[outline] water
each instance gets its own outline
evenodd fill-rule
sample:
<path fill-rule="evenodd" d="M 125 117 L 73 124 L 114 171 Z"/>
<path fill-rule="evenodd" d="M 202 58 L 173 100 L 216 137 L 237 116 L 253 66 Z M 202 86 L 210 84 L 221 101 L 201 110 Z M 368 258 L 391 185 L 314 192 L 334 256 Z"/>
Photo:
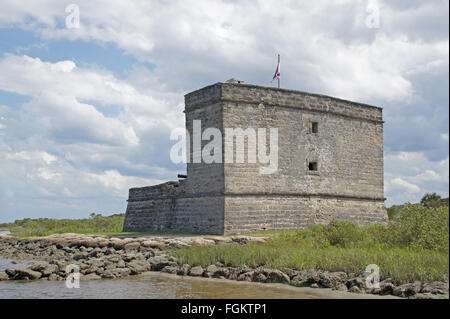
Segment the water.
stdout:
<path fill-rule="evenodd" d="M 43 298 L 47 299 L 52 298 L 95 298 L 99 299 L 104 298 L 161 299 L 174 299 L 231 298 L 238 299 L 242 298 L 255 299 L 319 299 L 332 298 L 336 299 L 359 298 L 381 298 L 377 296 L 338 292 L 330 289 L 299 288 L 281 284 L 268 284 L 241 282 L 217 279 L 185 277 L 156 272 L 149 272 L 142 275 L 112 280 L 80 281 L 80 288 L 67 288 L 64 281 L 0 281 L 0 298 Z M 0 258 L 0 272 L 7 268 L 19 268 L 24 267 L 28 264 L 14 264 L 7 260 Z"/>
<path fill-rule="evenodd" d="M 8 230 L 2 230 L 4 231 L 0 231 L 0 235 L 4 234 L 5 235 L 10 234 L 10 231 Z"/>

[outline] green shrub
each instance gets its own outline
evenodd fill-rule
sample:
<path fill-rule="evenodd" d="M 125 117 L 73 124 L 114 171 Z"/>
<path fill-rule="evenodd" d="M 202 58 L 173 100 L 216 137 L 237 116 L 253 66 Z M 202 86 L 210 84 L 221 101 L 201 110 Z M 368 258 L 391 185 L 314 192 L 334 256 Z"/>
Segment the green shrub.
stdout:
<path fill-rule="evenodd" d="M 388 225 L 386 235 L 386 241 L 393 246 L 422 248 L 427 249 L 444 249 L 448 250 L 449 246 L 449 210 L 448 206 L 444 206 L 436 208 L 429 208 L 428 207 L 409 204 L 402 209 L 400 214 L 393 219 Z"/>
<path fill-rule="evenodd" d="M 352 247 L 356 246 L 359 242 L 363 240 L 363 232 L 357 224 L 353 222 L 345 221 L 341 221 L 333 220 L 328 226 L 324 228 L 326 237 L 331 245 L 346 248 Z"/>

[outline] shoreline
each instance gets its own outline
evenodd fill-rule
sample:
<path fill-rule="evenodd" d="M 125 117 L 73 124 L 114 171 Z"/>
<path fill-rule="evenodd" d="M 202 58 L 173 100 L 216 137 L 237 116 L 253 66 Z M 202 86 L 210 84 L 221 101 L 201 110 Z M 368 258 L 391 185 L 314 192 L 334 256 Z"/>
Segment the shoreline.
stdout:
<path fill-rule="evenodd" d="M 79 267 L 81 280 L 113 279 L 141 274 L 151 270 L 174 275 L 212 278 L 263 283 L 277 283 L 297 287 L 326 288 L 343 292 L 349 292 L 362 294 L 389 295 L 406 298 L 423 299 L 449 298 L 448 280 L 428 283 L 417 282 L 397 285 L 389 278 L 381 278 L 380 288 L 366 288 L 365 273 L 355 274 L 317 270 L 270 269 L 265 267 L 252 268 L 245 266 L 229 267 L 220 263 L 204 267 L 196 265 L 181 264 L 176 258 L 170 255 L 170 249 L 196 245 L 245 244 L 252 241 L 265 241 L 268 237 L 238 236 L 227 237 L 221 236 L 157 236 L 153 235 L 130 238 L 109 237 L 104 235 L 60 234 L 45 237 L 19 238 L 8 235 L 0 235 L 0 257 L 17 261 L 36 261 L 33 265 L 26 268 L 11 268 L 0 274 L 0 280 L 63 280 L 67 277 L 66 266 L 73 263 Z"/>

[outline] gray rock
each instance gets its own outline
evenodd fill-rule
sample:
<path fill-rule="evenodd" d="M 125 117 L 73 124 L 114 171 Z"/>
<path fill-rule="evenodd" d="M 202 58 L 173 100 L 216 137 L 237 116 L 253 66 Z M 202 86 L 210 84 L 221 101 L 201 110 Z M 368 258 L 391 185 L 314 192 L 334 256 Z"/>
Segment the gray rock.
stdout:
<path fill-rule="evenodd" d="M 447 299 L 449 298 L 448 295 L 437 294 L 427 293 L 419 293 L 414 295 L 413 295 L 408 298 L 411 299 Z"/>
<path fill-rule="evenodd" d="M 223 277 L 227 277 L 230 275 L 230 271 L 228 268 L 224 267 L 219 267 L 215 265 L 211 265 L 207 267 L 206 267 L 205 271 L 203 275 L 203 276 L 208 277 L 212 277 L 216 278 Z"/>
<path fill-rule="evenodd" d="M 266 270 L 265 272 L 267 277 L 267 281 L 265 282 L 274 283 L 280 283 L 289 284 L 290 282 L 290 277 L 286 274 L 279 270 L 275 269 L 271 270 Z"/>
<path fill-rule="evenodd" d="M 177 274 L 179 270 L 179 268 L 175 266 L 167 266 L 165 267 L 160 271 L 163 272 L 171 274 Z"/>
<path fill-rule="evenodd" d="M 295 276 L 293 278 L 290 283 L 292 285 L 298 287 L 308 287 L 312 284 L 321 282 L 320 281 L 320 274 L 318 271 L 312 270 L 302 270 Z"/>
<path fill-rule="evenodd" d="M 109 269 L 105 271 L 101 276 L 102 278 L 113 279 L 117 277 L 115 275 L 113 269 Z"/>
<path fill-rule="evenodd" d="M 361 277 L 355 277 L 357 278 L 352 278 L 346 281 L 346 285 L 349 289 L 350 292 L 350 288 L 355 287 L 359 288 L 359 290 L 361 290 L 365 289 L 366 286 L 365 279 Z"/>
<path fill-rule="evenodd" d="M 424 293 L 429 293 L 437 295 L 448 295 L 449 293 L 449 286 L 448 282 L 443 282 L 436 281 L 436 282 L 424 283 L 421 292 Z"/>
<path fill-rule="evenodd" d="M 30 268 L 31 270 L 41 272 L 48 266 L 45 264 L 39 263 L 37 264 L 33 264 Z"/>
<path fill-rule="evenodd" d="M 139 249 L 140 245 L 140 243 L 138 242 L 132 242 L 130 243 L 129 243 L 123 246 L 123 249 L 128 252 L 129 251 L 135 251 Z"/>
<path fill-rule="evenodd" d="M 332 288 L 338 286 L 340 286 L 346 282 L 347 278 L 347 274 L 343 272 L 324 272 L 319 275 L 320 278 L 319 283 L 321 287 L 328 288 Z"/>
<path fill-rule="evenodd" d="M 168 266 L 175 266 L 178 264 L 177 263 L 169 261 L 167 257 L 165 256 L 156 256 L 149 259 L 148 260 L 150 263 L 152 272 L 153 271 L 159 271 L 165 267 Z"/>
<path fill-rule="evenodd" d="M 349 290 L 348 289 L 346 285 L 342 283 L 339 283 L 332 287 L 333 290 L 341 291 L 345 292 Z"/>
<path fill-rule="evenodd" d="M 203 275 L 203 271 L 204 271 L 202 267 L 200 266 L 195 266 L 190 269 L 189 274 L 191 276 L 201 276 Z"/>
<path fill-rule="evenodd" d="M 135 274 L 139 274 L 146 271 L 150 270 L 150 265 L 147 261 L 143 260 L 134 260 L 128 263 L 127 264 L 127 268 L 130 269 L 132 275 Z M 118 268 L 121 269 L 127 269 L 125 268 Z"/>
<path fill-rule="evenodd" d="M 208 277 L 213 277 L 216 272 L 217 272 L 218 268 L 216 265 L 210 265 L 205 268 L 205 272 L 204 270 L 203 276 Z"/>
<path fill-rule="evenodd" d="M 381 282 L 380 283 L 380 290 L 379 294 L 382 295 L 389 295 L 393 294 L 394 286 L 392 282 L 392 279 L 387 279 Z"/>
<path fill-rule="evenodd" d="M 14 278 L 14 277 L 16 273 L 17 272 L 13 269 L 6 269 L 5 272 L 9 277 L 10 278 Z"/>
<path fill-rule="evenodd" d="M 58 275 L 55 273 L 53 273 L 49 275 L 48 280 L 54 281 L 58 280 Z"/>
<path fill-rule="evenodd" d="M 260 272 L 255 272 L 253 276 L 252 281 L 258 282 L 262 282 L 263 283 L 267 281 L 268 279 L 264 273 Z"/>
<path fill-rule="evenodd" d="M 84 280 L 98 280 L 102 278 L 98 275 L 94 273 L 92 273 L 87 275 L 81 276 L 81 278 L 79 279 Z"/>
<path fill-rule="evenodd" d="M 47 277 L 54 273 L 57 273 L 59 269 L 58 266 L 54 265 L 47 265 L 41 272 L 43 277 Z"/>
<path fill-rule="evenodd" d="M 190 265 L 186 264 L 184 264 L 178 269 L 177 274 L 178 275 L 188 275 L 189 272 L 191 268 Z"/>
<path fill-rule="evenodd" d="M 12 279 L 17 280 L 35 280 L 41 278 L 42 274 L 40 272 L 31 270 L 32 269 L 15 269 L 15 271 L 14 275 Z"/>
<path fill-rule="evenodd" d="M 350 289 L 348 289 L 348 292 L 357 293 L 362 293 L 362 291 L 358 286 L 354 285 L 353 287 L 352 285 Z"/>
<path fill-rule="evenodd" d="M 422 286 L 420 282 L 413 282 L 415 283 L 410 283 L 401 285 L 393 288 L 393 295 L 398 296 L 405 297 L 409 297 L 421 292 L 421 290 Z"/>
<path fill-rule="evenodd" d="M 251 282 L 255 272 L 254 271 L 251 271 L 243 273 L 239 275 L 238 274 L 237 280 L 240 281 L 246 281 Z"/>
<path fill-rule="evenodd" d="M 77 261 L 80 260 L 84 260 L 88 259 L 89 255 L 87 252 L 80 252 L 75 254 L 74 254 L 72 258 Z"/>

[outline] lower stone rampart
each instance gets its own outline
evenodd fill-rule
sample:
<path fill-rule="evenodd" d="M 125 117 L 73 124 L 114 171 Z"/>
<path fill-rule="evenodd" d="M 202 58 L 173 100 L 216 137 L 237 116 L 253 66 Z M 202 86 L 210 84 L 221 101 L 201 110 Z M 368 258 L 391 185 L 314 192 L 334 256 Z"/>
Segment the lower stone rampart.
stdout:
<path fill-rule="evenodd" d="M 387 216 L 384 199 L 376 198 L 359 198 L 327 194 L 236 194 L 210 193 L 188 194 L 184 192 L 183 183 L 169 182 L 151 187 L 131 189 L 123 231 L 182 231 L 198 233 L 219 234 L 239 233 L 266 230 L 277 230 L 306 228 L 311 224 L 327 224 L 334 219 L 352 221 L 362 226 L 374 223 L 386 224 Z"/>

